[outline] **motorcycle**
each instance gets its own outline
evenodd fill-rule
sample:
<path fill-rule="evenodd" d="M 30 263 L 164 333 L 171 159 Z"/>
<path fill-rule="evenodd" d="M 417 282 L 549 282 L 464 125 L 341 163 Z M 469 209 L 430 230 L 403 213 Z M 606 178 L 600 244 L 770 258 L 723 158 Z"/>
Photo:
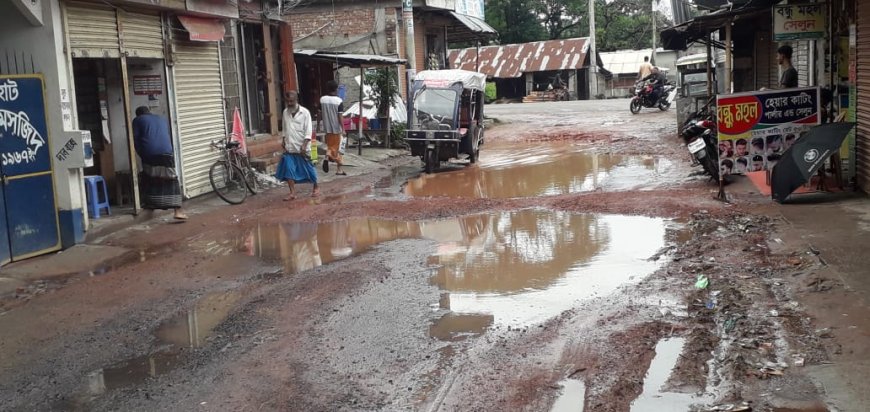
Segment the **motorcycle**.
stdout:
<path fill-rule="evenodd" d="M 652 108 L 657 107 L 662 111 L 667 111 L 670 107 L 675 97 L 675 93 L 676 85 L 672 82 L 665 83 L 658 99 L 654 100 L 652 96 L 654 89 L 652 82 L 648 81 L 638 81 L 635 85 L 634 95 L 631 100 L 630 105 L 630 110 L 632 114 L 638 114 L 642 108 Z"/>
<path fill-rule="evenodd" d="M 704 169 L 714 180 L 718 180 L 720 172 L 718 162 L 718 138 L 717 127 L 714 117 L 715 109 L 711 110 L 712 101 L 696 113 L 689 117 L 685 123 L 681 133 L 681 137 L 693 158 L 693 163 L 701 165 Z"/>

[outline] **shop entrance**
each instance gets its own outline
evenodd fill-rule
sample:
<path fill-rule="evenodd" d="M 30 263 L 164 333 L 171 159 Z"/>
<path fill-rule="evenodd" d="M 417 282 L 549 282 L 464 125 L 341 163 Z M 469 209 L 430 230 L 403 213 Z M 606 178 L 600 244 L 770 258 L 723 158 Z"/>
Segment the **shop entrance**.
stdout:
<path fill-rule="evenodd" d="M 102 176 L 107 185 L 109 201 L 114 213 L 135 213 L 135 174 L 139 170 L 133 170 L 131 156 L 135 156 L 135 151 L 131 149 L 133 132 L 127 128 L 132 123 L 136 107 L 147 106 L 153 113 L 169 119 L 166 94 L 164 65 L 162 59 L 129 58 L 124 62 L 116 58 L 93 59 L 76 57 L 73 61 L 77 115 L 79 129 L 91 131 L 94 153 L 94 166 L 84 170 L 86 176 Z M 126 63 L 126 77 L 123 72 L 122 63 Z"/>

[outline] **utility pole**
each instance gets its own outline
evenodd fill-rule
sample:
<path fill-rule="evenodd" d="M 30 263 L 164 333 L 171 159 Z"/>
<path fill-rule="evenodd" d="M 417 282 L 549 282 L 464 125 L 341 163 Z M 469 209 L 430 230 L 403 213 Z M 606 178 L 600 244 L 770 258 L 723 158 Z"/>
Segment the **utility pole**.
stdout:
<path fill-rule="evenodd" d="M 655 65 L 656 63 L 656 57 L 657 45 L 656 36 L 657 32 L 656 11 L 656 7 L 657 0 L 651 0 L 652 30 L 652 52 L 651 56 L 652 64 Z"/>
<path fill-rule="evenodd" d="M 595 0 L 587 0 L 589 9 L 588 15 L 590 32 L 589 35 L 589 69 L 588 73 L 589 81 L 589 100 L 595 99 L 598 94 L 598 77 L 597 56 L 595 20 Z"/>
<path fill-rule="evenodd" d="M 413 86 L 413 80 L 416 75 L 416 64 L 414 32 L 413 0 L 403 0 L 402 17 L 404 22 L 406 38 L 405 41 L 405 53 L 407 62 L 406 71 L 406 84 L 407 110 L 409 122 L 410 127 L 413 121 L 412 110 L 413 94 L 412 96 Z"/>

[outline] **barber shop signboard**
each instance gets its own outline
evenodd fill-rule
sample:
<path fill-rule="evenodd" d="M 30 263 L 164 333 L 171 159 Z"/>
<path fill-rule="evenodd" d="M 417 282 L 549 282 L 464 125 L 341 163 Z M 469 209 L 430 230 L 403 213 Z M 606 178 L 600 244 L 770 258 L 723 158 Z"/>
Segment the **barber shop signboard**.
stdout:
<path fill-rule="evenodd" d="M 774 29 L 774 41 L 777 42 L 810 39 L 818 39 L 824 37 L 827 22 L 826 17 L 827 4 L 823 3 L 806 4 L 797 4 L 777 5 L 773 7 Z"/>
<path fill-rule="evenodd" d="M 802 132 L 820 123 L 820 108 L 819 89 L 811 87 L 780 90 L 723 95 L 717 96 L 719 154 L 720 170 L 725 174 L 741 174 L 758 171 L 771 170 L 786 149 L 792 145 Z"/>

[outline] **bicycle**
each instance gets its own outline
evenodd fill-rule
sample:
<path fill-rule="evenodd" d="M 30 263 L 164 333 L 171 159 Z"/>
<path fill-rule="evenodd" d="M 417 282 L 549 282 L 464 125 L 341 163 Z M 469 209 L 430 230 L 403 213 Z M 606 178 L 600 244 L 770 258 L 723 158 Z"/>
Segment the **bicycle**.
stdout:
<path fill-rule="evenodd" d="M 250 192 L 251 196 L 257 193 L 258 185 L 256 175 L 251 166 L 248 156 L 239 150 L 240 142 L 222 139 L 211 142 L 212 147 L 222 152 L 220 158 L 209 168 L 209 180 L 213 189 L 220 198 L 231 204 L 240 204 L 244 202 Z"/>

